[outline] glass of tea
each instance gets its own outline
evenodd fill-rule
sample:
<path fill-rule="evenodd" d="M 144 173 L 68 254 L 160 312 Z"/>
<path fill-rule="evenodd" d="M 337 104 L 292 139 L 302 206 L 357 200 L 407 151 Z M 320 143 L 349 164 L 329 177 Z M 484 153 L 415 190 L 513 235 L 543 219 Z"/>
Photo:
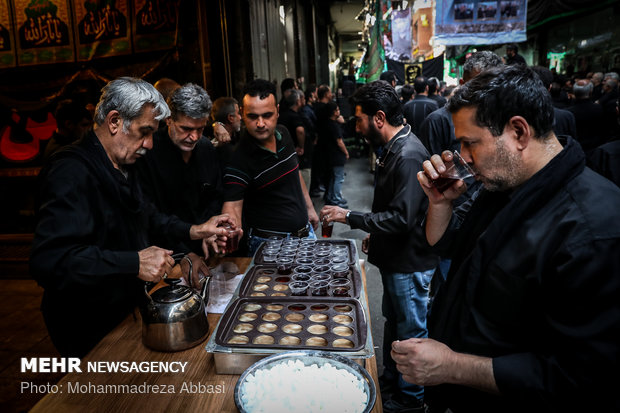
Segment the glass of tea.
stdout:
<path fill-rule="evenodd" d="M 445 171 L 439 174 L 438 178 L 432 181 L 433 184 L 439 192 L 443 192 L 452 186 L 454 182 L 465 179 L 469 177 L 473 177 L 475 173 L 459 153 L 458 151 L 453 151 L 453 156 L 452 163 L 447 163 Z"/>
<path fill-rule="evenodd" d="M 329 222 L 324 218 L 322 222 L 322 237 L 325 238 L 330 238 L 332 235 L 334 222 L 333 221 Z"/>
<path fill-rule="evenodd" d="M 349 291 L 351 287 L 351 281 L 347 279 L 340 278 L 330 281 L 330 287 L 334 296 L 341 297 L 345 297 L 349 296 Z"/>

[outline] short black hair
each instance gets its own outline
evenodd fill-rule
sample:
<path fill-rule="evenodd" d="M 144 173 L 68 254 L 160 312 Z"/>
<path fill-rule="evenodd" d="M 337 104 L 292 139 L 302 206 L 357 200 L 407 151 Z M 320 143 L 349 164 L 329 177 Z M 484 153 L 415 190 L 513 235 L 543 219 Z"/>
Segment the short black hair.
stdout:
<path fill-rule="evenodd" d="M 409 101 L 414 94 L 415 90 L 412 85 L 408 84 L 407 84 L 402 87 L 400 92 L 401 94 L 402 100 L 405 102 Z"/>
<path fill-rule="evenodd" d="M 281 92 L 283 95 L 285 91 L 289 89 L 295 89 L 297 85 L 295 79 L 291 78 L 286 78 L 281 82 L 280 89 L 281 87 Z"/>
<path fill-rule="evenodd" d="M 414 88 L 417 94 L 418 93 L 424 93 L 428 84 L 427 80 L 424 76 L 419 76 L 415 78 L 414 83 Z"/>
<path fill-rule="evenodd" d="M 255 79 L 245 84 L 243 91 L 243 98 L 246 94 L 251 97 L 255 97 L 258 96 L 260 100 L 266 99 L 269 95 L 273 95 L 276 100 L 276 89 L 275 85 L 271 82 L 267 80 L 263 79 Z"/>
<path fill-rule="evenodd" d="M 518 53 L 518 46 L 515 44 L 509 44 L 506 46 L 506 50 L 512 50 L 516 53 Z"/>
<path fill-rule="evenodd" d="M 509 120 L 512 116 L 522 116 L 535 131 L 537 137 L 543 140 L 547 138 L 552 129 L 554 113 L 551 97 L 540 78 L 531 68 L 518 66 L 492 68 L 482 73 L 460 87 L 449 101 L 447 107 L 450 112 L 454 113 L 463 108 L 476 107 L 476 121 L 479 127 L 487 127 L 494 136 L 500 136 Z"/>
<path fill-rule="evenodd" d="M 545 86 L 545 87 L 549 88 L 551 85 L 553 81 L 553 75 L 550 70 L 544 67 L 540 66 L 534 66 L 530 68 L 535 72 L 536 72 Z"/>
<path fill-rule="evenodd" d="M 393 87 L 385 81 L 379 80 L 361 86 L 353 95 L 349 100 L 353 107 L 360 106 L 363 113 L 369 116 L 374 116 L 380 110 L 386 114 L 386 121 L 392 126 L 399 126 L 403 124 L 403 116 L 402 105 L 398 95 Z"/>
<path fill-rule="evenodd" d="M 383 80 L 389 82 L 387 83 L 391 83 L 393 81 L 399 82 L 398 81 L 398 79 L 394 71 L 392 70 L 387 70 L 380 75 L 380 80 Z"/>
<path fill-rule="evenodd" d="M 332 101 L 328 102 L 327 102 L 325 106 L 324 113 L 328 115 L 327 116 L 329 119 L 334 113 L 338 107 L 337 103 Z"/>

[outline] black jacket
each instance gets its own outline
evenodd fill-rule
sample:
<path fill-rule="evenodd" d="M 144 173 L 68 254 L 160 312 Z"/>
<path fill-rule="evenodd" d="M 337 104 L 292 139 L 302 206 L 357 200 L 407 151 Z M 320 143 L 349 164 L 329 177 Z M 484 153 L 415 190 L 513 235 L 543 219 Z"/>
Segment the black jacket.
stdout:
<path fill-rule="evenodd" d="M 177 218 L 159 214 L 152 205 L 144 202 L 137 182 L 131 169 L 127 179 L 112 164 L 95 134 L 91 132 L 83 140 L 56 153 L 41 173 L 37 205 L 38 221 L 33 242 L 30 265 L 32 275 L 44 289 L 42 311 L 52 340 L 62 355 L 83 356 L 136 306 L 143 284 L 137 277 L 139 266 L 138 251 L 149 246 L 148 231 L 165 233 L 171 238 L 188 239 L 190 225 L 182 222 Z"/>
<path fill-rule="evenodd" d="M 444 403 L 454 412 L 525 412 L 619 411 L 617 395 L 620 347 L 620 212 L 615 206 L 620 204 L 620 189 L 585 166 L 584 154 L 574 140 L 569 140 L 563 151 L 541 170 L 511 194 L 482 190 L 455 233 L 446 233 L 437 246 L 452 251 L 452 264 L 447 281 L 438 292 L 429 316 L 429 336 L 446 344 L 455 351 L 493 358 L 493 373 L 502 398 L 461 386 L 447 385 L 427 387 L 425 395 L 433 404 Z"/>
<path fill-rule="evenodd" d="M 137 160 L 135 168 L 142 189 L 146 198 L 152 202 L 161 213 L 178 216 L 182 221 L 194 224 L 201 224 L 213 216 L 220 214 L 223 201 L 223 193 L 222 174 L 216 150 L 212 144 L 204 136 L 199 140 L 193 150 L 192 155 L 188 163 L 183 162 L 181 151 L 171 140 L 166 129 L 162 129 L 154 135 L 153 148 L 142 158 Z M 151 240 L 155 245 L 173 250 L 177 252 L 188 252 L 192 251 L 202 255 L 201 240 L 188 243 L 175 242 L 165 234 L 151 234 Z"/>
<path fill-rule="evenodd" d="M 359 228 L 371 234 L 368 261 L 385 271 L 407 273 L 432 269 L 438 265 L 438 258 L 430 252 L 421 224 L 428 204 L 427 199 L 416 178 L 417 172 L 422 170 L 422 163 L 430 156 L 417 137 L 411 133 L 408 124 L 385 146 L 386 150 L 379 159 L 381 163 L 377 166 L 375 190 L 371 213 L 351 212 L 349 219 L 350 226 L 354 229 Z"/>

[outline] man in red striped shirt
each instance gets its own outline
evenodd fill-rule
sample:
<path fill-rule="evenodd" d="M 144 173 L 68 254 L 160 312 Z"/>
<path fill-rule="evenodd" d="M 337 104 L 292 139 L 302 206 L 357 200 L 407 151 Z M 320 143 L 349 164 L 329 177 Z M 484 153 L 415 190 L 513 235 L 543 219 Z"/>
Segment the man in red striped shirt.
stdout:
<path fill-rule="evenodd" d="M 242 102 L 242 115 L 245 128 L 229 165 L 225 170 L 224 181 L 225 193 L 222 211 L 240 220 L 243 219 L 244 233 L 247 237 L 247 255 L 253 255 L 260 243 L 271 236 L 291 237 L 315 237 L 314 230 L 318 225 L 318 218 L 299 170 L 299 164 L 294 144 L 286 128 L 277 125 L 278 107 L 275 95 L 275 85 L 265 80 L 257 79 L 245 85 Z"/>

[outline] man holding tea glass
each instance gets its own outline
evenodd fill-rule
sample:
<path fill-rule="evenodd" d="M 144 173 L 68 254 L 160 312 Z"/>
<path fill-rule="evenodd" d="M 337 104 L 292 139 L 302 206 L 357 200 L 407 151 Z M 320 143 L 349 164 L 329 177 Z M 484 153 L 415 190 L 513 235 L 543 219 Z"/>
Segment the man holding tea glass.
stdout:
<path fill-rule="evenodd" d="M 452 203 L 465 189 L 464 181 L 457 181 L 441 193 L 432 183 L 452 160 L 452 153 L 434 154 L 417 177 L 429 200 L 426 228 L 427 239 L 442 256 L 451 256 L 452 264 L 446 282 L 438 291 L 429 318 L 429 339 L 416 338 L 393 343 L 392 356 L 405 380 L 425 386 L 427 400 L 434 412 L 455 411 L 500 412 L 619 411 L 620 400 L 617 396 L 620 346 L 617 336 L 620 330 L 620 213 L 615 206 L 620 205 L 620 189 L 585 166 L 585 156 L 578 143 L 569 137 L 563 145 L 552 131 L 553 108 L 550 96 L 535 72 L 525 66 L 490 69 L 461 87 L 448 103 L 463 156 L 484 186 L 470 200 L 453 211 Z"/>
<path fill-rule="evenodd" d="M 315 238 L 314 227 L 318 227 L 318 218 L 300 172 L 298 159 L 294 144 L 285 127 L 277 128 L 278 108 L 275 96 L 275 86 L 267 80 L 255 79 L 244 86 L 242 105 L 242 117 L 245 127 L 229 165 L 225 169 L 224 182 L 225 192 L 222 212 L 228 214 L 239 222 L 243 219 L 244 229 L 247 239 L 247 255 L 251 256 L 267 238 L 277 236 L 285 238 L 290 236 Z"/>
<path fill-rule="evenodd" d="M 335 206 L 325 206 L 320 213 L 323 222 L 341 222 L 370 233 L 368 241 L 368 260 L 379 268 L 384 289 L 382 309 L 385 318 L 383 350 L 385 370 L 381 379 L 382 395 L 384 399 L 384 412 L 398 412 L 410 406 L 420 409 L 406 411 L 423 411 L 423 387 L 404 382 L 390 356 L 391 343 L 395 340 L 403 340 L 413 337 L 427 337 L 426 316 L 430 281 L 438 263 L 438 257 L 428 250 L 421 223 L 425 214 L 427 202 L 423 192 L 418 185 L 414 185 L 416 174 L 422 167 L 422 163 L 430 156 L 420 141 L 411 131 L 411 125 L 403 126 L 403 114 L 399 96 L 386 81 L 376 81 L 362 87 L 352 96 L 352 103 L 355 108 L 356 131 L 364 136 L 374 145 L 384 145 L 385 149 L 377 163 L 376 184 L 371 212 L 354 212 Z"/>

